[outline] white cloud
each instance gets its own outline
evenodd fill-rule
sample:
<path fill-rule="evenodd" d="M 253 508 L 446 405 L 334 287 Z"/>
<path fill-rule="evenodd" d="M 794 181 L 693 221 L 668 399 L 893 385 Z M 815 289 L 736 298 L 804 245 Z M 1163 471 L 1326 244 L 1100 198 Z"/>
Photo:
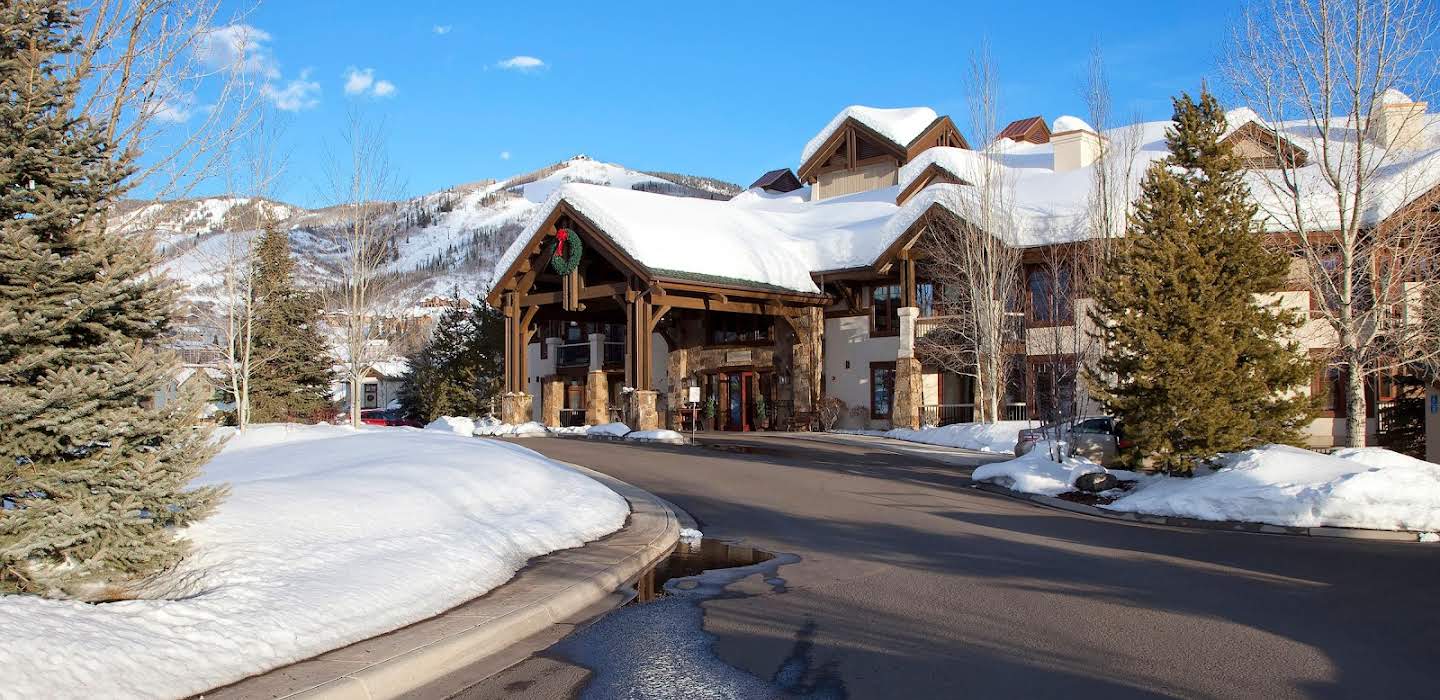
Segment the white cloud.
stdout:
<path fill-rule="evenodd" d="M 435 25 L 432 29 L 433 33 L 439 35 L 445 35 L 451 32 L 452 28 L 452 25 Z"/>
<path fill-rule="evenodd" d="M 355 96 L 368 95 L 379 98 L 391 96 L 396 90 L 394 83 L 384 79 L 376 80 L 373 68 L 358 69 L 354 67 L 349 67 L 344 74 L 345 81 L 344 90 L 345 94 Z"/>
<path fill-rule="evenodd" d="M 545 61 L 535 57 L 523 55 L 518 55 L 501 61 L 496 64 L 499 68 L 506 70 L 514 70 L 523 72 L 527 72 L 537 70 L 546 67 Z"/>
<path fill-rule="evenodd" d="M 499 158 L 502 160 L 507 160 L 507 161 L 511 158 L 511 154 L 508 150 L 506 151 L 501 151 L 499 154 Z"/>
<path fill-rule="evenodd" d="M 269 83 L 261 86 L 262 95 L 271 100 L 277 109 L 284 111 L 300 111 L 313 108 L 319 104 L 320 83 L 310 80 L 311 70 L 307 68 L 301 72 L 298 78 L 285 83 L 283 87 L 277 87 Z"/>
<path fill-rule="evenodd" d="M 268 44 L 272 37 L 269 33 L 246 24 L 231 24 L 208 30 L 199 36 L 194 52 L 197 58 L 212 68 L 238 71 L 244 73 L 257 74 L 271 80 L 280 78 L 279 66 Z"/>
<path fill-rule="evenodd" d="M 345 94 L 350 95 L 362 94 L 370 90 L 374 82 L 374 69 L 366 69 L 362 70 L 352 67 L 348 68 L 344 76 L 346 81 L 344 88 Z"/>

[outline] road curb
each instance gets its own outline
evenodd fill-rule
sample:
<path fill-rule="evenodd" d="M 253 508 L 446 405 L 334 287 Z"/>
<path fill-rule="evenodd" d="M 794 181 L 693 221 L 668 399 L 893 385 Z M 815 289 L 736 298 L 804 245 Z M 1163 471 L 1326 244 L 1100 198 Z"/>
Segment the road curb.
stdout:
<path fill-rule="evenodd" d="M 532 560 L 509 581 L 483 595 L 432 618 L 204 693 L 204 698 L 303 698 L 307 700 L 372 700 L 401 696 L 484 660 L 553 626 L 595 613 L 597 605 L 614 598 L 615 590 L 632 583 L 673 551 L 679 538 L 681 521 L 665 500 L 627 483 L 579 465 L 566 464 L 600 481 L 627 500 L 632 512 L 621 530 L 577 548 L 557 551 Z"/>
<path fill-rule="evenodd" d="M 1337 527 L 1295 527 L 1243 521 L 1213 521 L 1188 518 L 1113 511 L 1044 495 L 1020 493 L 991 483 L 976 482 L 972 488 L 990 493 L 1051 508 L 1104 519 L 1143 524 L 1198 529 L 1325 538 L 1420 543 L 1420 531 L 1395 531 Z"/>

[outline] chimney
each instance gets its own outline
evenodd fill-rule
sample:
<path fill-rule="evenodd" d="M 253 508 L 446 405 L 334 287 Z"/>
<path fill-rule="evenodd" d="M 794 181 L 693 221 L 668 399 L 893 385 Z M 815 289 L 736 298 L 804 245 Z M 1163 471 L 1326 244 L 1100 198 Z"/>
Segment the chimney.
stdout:
<path fill-rule="evenodd" d="M 1369 136 L 1379 146 L 1390 149 L 1406 149 L 1417 148 L 1423 145 L 1423 128 L 1427 106 L 1426 102 L 1416 102 L 1399 90 L 1391 88 L 1386 90 L 1372 105 L 1369 115 L 1367 129 Z"/>
<path fill-rule="evenodd" d="M 1099 158 L 1102 152 L 1102 139 L 1088 123 L 1077 117 L 1067 115 L 1057 118 L 1052 124 L 1050 142 L 1054 150 L 1054 159 L 1053 168 L 1055 172 L 1064 172 L 1089 166 Z"/>

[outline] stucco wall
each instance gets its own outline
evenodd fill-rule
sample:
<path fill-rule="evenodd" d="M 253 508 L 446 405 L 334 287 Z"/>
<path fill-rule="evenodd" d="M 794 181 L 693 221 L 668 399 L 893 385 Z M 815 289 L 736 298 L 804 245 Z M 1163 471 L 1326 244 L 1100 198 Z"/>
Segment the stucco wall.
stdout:
<path fill-rule="evenodd" d="M 847 412 L 840 420 L 840 426 L 848 428 L 889 428 L 888 421 L 873 421 L 868 418 L 870 411 L 870 394 L 869 371 L 871 362 L 890 362 L 896 360 L 899 347 L 898 337 L 870 338 L 870 323 L 868 315 L 827 319 L 825 323 L 824 350 L 825 392 L 827 397 L 839 398 L 847 404 Z M 849 410 L 857 406 L 863 408 L 864 418 L 849 416 Z"/>

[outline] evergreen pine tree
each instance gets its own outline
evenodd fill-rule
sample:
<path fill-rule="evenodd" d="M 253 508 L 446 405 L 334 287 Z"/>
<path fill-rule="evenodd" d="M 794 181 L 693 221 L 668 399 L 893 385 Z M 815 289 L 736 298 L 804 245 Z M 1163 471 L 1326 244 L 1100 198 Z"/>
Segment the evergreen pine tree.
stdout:
<path fill-rule="evenodd" d="M 1170 155 L 1152 165 L 1143 179 L 1140 199 L 1130 225 L 1098 287 L 1092 313 L 1106 351 L 1088 375 L 1094 396 L 1123 423 L 1126 437 L 1135 444 L 1135 456 L 1153 458 L 1155 466 L 1173 473 L 1189 473 L 1197 460 L 1266 443 L 1294 443 L 1311 413 L 1311 400 L 1292 391 L 1309 381 L 1311 365 L 1296 343 L 1286 338 L 1302 321 L 1296 313 L 1255 297 L 1282 290 L 1289 269 L 1290 257 L 1264 248 L 1239 159 L 1221 139 L 1226 127 L 1225 115 L 1214 97 L 1203 91 L 1198 103 L 1186 94 L 1175 100 L 1174 125 L 1166 134 Z"/>
<path fill-rule="evenodd" d="M 315 419 L 330 403 L 331 363 L 330 352 L 319 330 L 320 306 L 315 295 L 296 288 L 293 275 L 294 265 L 287 235 L 272 222 L 267 222 L 259 241 L 253 271 L 254 299 L 252 353 L 255 363 L 250 382 L 250 420 L 260 422 Z"/>
<path fill-rule="evenodd" d="M 400 404 L 410 417 L 427 422 L 444 415 L 475 416 L 484 412 L 498 392 L 503 360 L 503 319 L 498 312 L 481 303 L 468 308 L 452 308 L 443 313 L 426 345 L 408 358 L 410 370 L 399 393 Z"/>
<path fill-rule="evenodd" d="M 150 400 L 180 368 L 174 355 L 154 346 L 174 310 L 174 289 L 149 273 L 156 260 L 152 246 L 105 233 L 105 214 L 124 192 L 134 153 L 114 154 L 101 131 L 74 112 L 77 86 L 63 68 L 76 43 L 78 20 L 62 0 L 15 0 L 0 7 L 0 202 L 0 506 L 0 592 L 24 592 L 94 599 L 116 594 L 125 581 L 173 566 L 186 550 L 174 530 L 207 515 L 224 492 L 219 487 L 185 489 L 214 451 L 207 431 L 196 427 L 205 397 L 191 391 L 157 409 Z"/>

